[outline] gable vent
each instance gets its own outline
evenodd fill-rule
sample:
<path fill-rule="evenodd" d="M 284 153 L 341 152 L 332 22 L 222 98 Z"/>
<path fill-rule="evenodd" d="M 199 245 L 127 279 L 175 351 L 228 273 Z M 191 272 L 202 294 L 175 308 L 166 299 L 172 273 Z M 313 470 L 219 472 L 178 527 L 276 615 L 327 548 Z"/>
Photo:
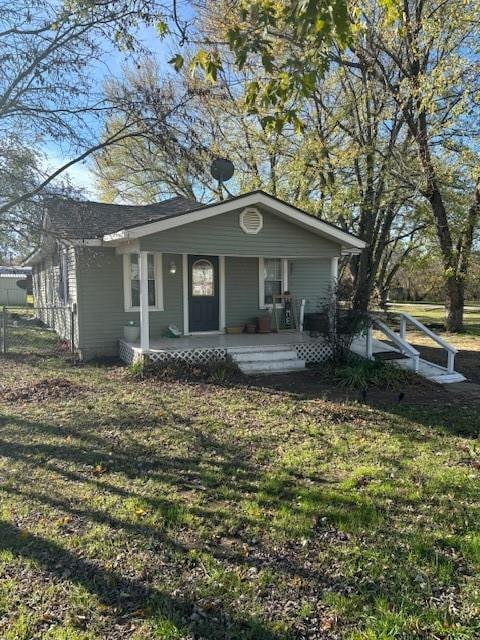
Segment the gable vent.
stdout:
<path fill-rule="evenodd" d="M 262 229 L 263 225 L 263 217 L 261 213 L 256 208 L 252 207 L 247 207 L 241 212 L 240 217 L 240 226 L 243 231 L 248 234 L 257 234 Z"/>

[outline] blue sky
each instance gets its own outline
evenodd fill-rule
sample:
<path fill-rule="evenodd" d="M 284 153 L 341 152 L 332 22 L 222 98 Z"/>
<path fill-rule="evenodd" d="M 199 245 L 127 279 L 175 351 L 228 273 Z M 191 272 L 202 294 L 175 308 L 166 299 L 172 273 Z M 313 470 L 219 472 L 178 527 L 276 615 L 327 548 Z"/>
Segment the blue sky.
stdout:
<path fill-rule="evenodd" d="M 107 79 L 121 76 L 123 66 L 132 60 L 110 43 L 105 43 L 106 54 L 101 62 L 94 62 L 88 72 L 92 80 L 92 90 L 101 93 L 102 87 Z M 175 73 L 167 62 L 178 49 L 171 38 L 160 39 L 154 27 L 144 27 L 139 28 L 135 35 L 144 47 L 155 57 L 160 68 L 167 74 Z M 91 161 L 87 160 L 75 165 L 62 175 L 67 176 L 74 186 L 82 188 L 86 198 L 96 198 L 100 197 L 95 188 L 95 178 L 91 171 Z M 45 165 L 49 170 L 53 170 L 63 165 L 73 157 L 66 146 L 60 141 L 49 140 L 44 144 L 43 149 L 46 157 Z M 181 10 L 181 15 L 191 17 L 192 11 L 187 1 Z M 100 136 L 100 124 L 93 123 L 94 129 L 97 129 Z"/>

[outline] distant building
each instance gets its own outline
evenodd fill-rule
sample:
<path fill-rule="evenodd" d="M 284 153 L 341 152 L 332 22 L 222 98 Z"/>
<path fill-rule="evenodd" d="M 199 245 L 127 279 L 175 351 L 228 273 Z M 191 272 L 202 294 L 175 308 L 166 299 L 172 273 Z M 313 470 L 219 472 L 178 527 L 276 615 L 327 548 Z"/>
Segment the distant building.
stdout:
<path fill-rule="evenodd" d="M 32 294 L 32 267 L 0 266 L 0 305 L 9 306 L 21 305 L 23 306 L 27 304 L 27 296 Z"/>

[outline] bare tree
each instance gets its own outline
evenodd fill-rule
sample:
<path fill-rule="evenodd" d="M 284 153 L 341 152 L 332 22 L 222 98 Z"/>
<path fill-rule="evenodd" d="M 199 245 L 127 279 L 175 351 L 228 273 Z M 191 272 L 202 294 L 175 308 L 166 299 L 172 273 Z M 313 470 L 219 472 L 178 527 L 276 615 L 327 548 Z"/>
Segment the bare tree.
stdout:
<path fill-rule="evenodd" d="M 98 142 L 97 119 L 112 108 L 108 100 L 92 83 L 92 64 L 101 69 L 107 45 L 115 43 L 129 53 L 140 47 L 133 34 L 140 23 L 163 23 L 169 7 L 152 0 L 80 0 L 61 4 L 53 0 L 19 0 L 15 2 L 0 0 L 0 216 L 39 193 L 73 164 L 80 162 L 100 148 L 123 139 L 132 133 L 134 122 L 128 121 Z M 14 132 L 18 146 L 33 150 L 53 141 L 62 147 L 71 159 L 62 166 L 48 173 L 37 172 L 35 181 L 30 180 L 13 195 L 5 186 L 1 171 L 7 171 L 9 141 Z M 38 162 L 31 166 L 32 172 L 40 166 Z"/>

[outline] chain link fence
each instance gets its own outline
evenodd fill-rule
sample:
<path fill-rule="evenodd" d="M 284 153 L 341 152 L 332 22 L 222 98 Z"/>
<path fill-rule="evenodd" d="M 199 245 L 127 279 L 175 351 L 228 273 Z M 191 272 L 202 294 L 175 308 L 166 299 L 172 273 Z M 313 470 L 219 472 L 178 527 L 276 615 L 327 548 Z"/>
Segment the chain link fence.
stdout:
<path fill-rule="evenodd" d="M 27 307 L 3 306 L 1 310 L 0 323 L 0 353 L 5 354 L 53 355 L 69 354 L 75 352 L 75 322 L 74 311 L 68 307 Z"/>

